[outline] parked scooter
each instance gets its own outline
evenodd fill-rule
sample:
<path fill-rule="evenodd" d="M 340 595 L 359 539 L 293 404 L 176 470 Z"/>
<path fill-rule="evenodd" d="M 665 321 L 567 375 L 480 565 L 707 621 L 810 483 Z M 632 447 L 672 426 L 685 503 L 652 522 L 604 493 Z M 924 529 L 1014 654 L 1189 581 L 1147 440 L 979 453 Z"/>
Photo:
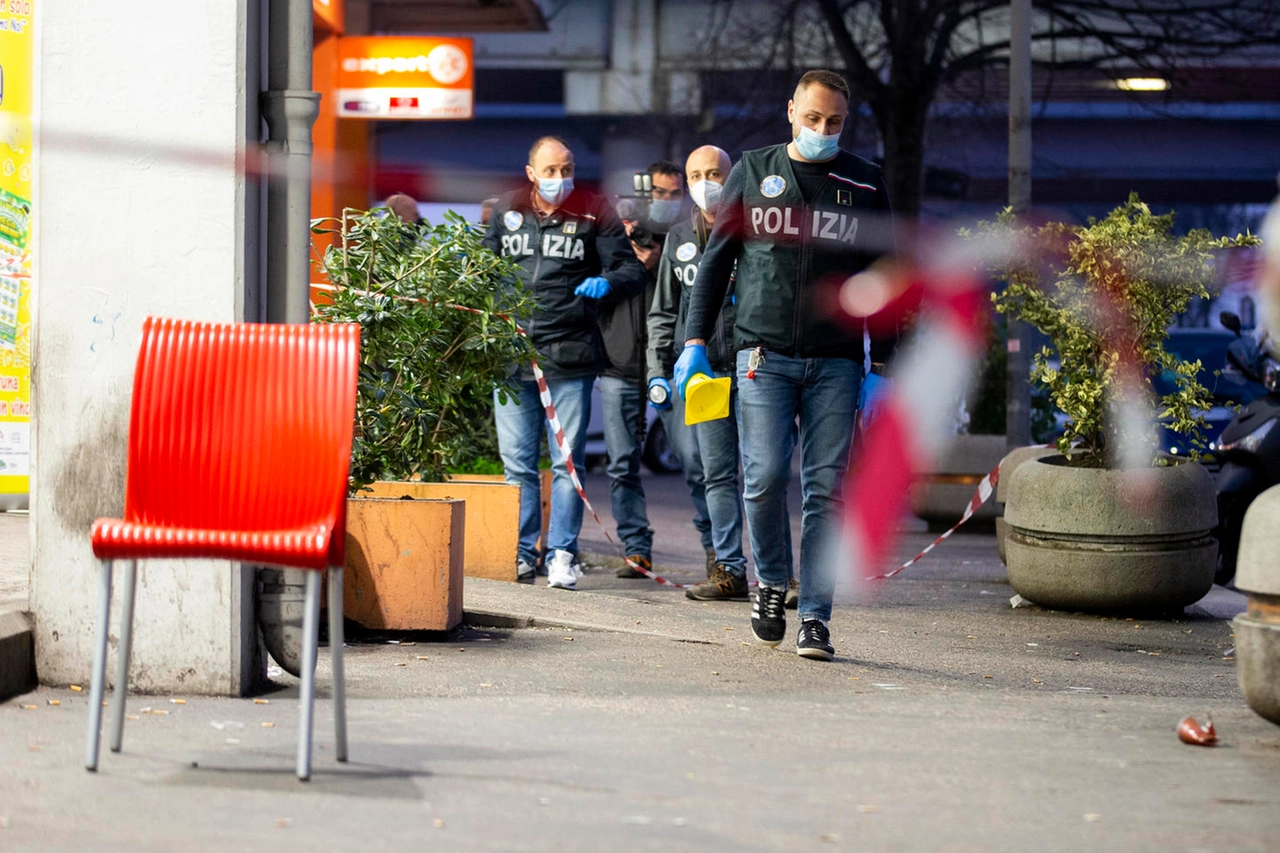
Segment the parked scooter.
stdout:
<path fill-rule="evenodd" d="M 1223 463 L 1216 482 L 1218 525 L 1214 532 L 1219 544 L 1219 559 L 1215 582 L 1227 585 L 1234 577 L 1244 515 L 1252 500 L 1271 486 L 1280 484 L 1280 396 L 1280 365 L 1252 335 L 1242 334 L 1240 318 L 1230 311 L 1219 314 L 1220 323 L 1238 337 L 1228 345 L 1227 360 L 1247 378 L 1262 385 L 1267 391 L 1243 407 L 1220 435 L 1216 455 Z"/>

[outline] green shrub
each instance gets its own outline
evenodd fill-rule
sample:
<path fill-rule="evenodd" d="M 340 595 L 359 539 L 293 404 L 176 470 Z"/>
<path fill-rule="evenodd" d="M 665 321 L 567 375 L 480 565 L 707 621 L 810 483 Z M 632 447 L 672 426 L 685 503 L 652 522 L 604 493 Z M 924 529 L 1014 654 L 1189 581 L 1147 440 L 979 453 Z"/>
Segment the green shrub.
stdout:
<path fill-rule="evenodd" d="M 1209 392 L 1196 380 L 1200 364 L 1179 359 L 1165 348 L 1168 327 L 1194 297 L 1209 298 L 1215 250 L 1257 243 L 1252 235 L 1214 238 L 1206 230 L 1194 230 L 1179 238 L 1171 235 L 1174 213 L 1156 216 L 1132 193 L 1127 202 L 1101 220 L 1091 218 L 1085 227 L 1058 223 L 1020 227 L 1008 209 L 993 223 L 979 223 L 980 233 L 1012 238 L 1019 251 L 993 270 L 1007 282 L 1003 292 L 991 296 L 997 311 L 1032 324 L 1048 337 L 1051 345 L 1035 355 L 1032 375 L 1067 418 L 1058 449 L 1081 464 L 1115 466 L 1118 446 L 1129 441 L 1145 442 L 1156 461 L 1156 433 L 1148 428 L 1139 436 L 1121 435 L 1125 425 L 1114 415 L 1122 393 L 1153 394 L 1150 373 L 1165 371 L 1175 389 L 1157 400 L 1156 413 L 1173 431 L 1187 436 L 1192 448 L 1203 448 L 1204 412 L 1213 404 Z M 1121 381 L 1127 365 L 1137 371 L 1138 383 Z"/>
<path fill-rule="evenodd" d="M 516 319 L 531 313 L 532 300 L 518 283 L 511 264 L 483 247 L 469 223 L 449 212 L 441 225 L 409 225 L 396 217 L 375 212 L 347 210 L 341 220 L 319 220 L 313 223 L 313 233 L 340 233 L 340 244 L 329 247 L 320 261 L 336 291 L 316 306 L 315 322 L 357 322 L 362 326 L 356 434 L 351 465 L 351 490 L 355 492 L 375 480 L 406 480 L 416 474 L 426 481 L 441 481 L 448 469 L 463 468 L 479 457 L 492 455 L 492 395 L 511 377 L 513 365 L 532 357 L 533 349 L 518 331 Z"/>

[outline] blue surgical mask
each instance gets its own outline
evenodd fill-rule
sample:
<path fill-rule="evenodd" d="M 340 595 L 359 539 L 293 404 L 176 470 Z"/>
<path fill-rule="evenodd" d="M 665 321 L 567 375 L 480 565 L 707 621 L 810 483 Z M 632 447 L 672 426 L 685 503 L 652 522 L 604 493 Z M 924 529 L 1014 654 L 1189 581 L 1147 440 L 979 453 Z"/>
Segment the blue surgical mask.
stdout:
<path fill-rule="evenodd" d="M 649 204 L 649 217 L 652 222 L 665 225 L 674 222 L 679 216 L 682 201 L 678 199 L 652 199 Z"/>
<path fill-rule="evenodd" d="M 553 206 L 559 206 L 572 192 L 574 188 L 573 177 L 566 178 L 539 179 L 537 190 L 539 195 L 549 204 Z"/>
<path fill-rule="evenodd" d="M 815 161 L 824 161 L 834 158 L 838 152 L 839 134 L 827 135 L 820 134 L 807 127 L 802 126 L 795 140 L 797 150 L 806 160 Z"/>

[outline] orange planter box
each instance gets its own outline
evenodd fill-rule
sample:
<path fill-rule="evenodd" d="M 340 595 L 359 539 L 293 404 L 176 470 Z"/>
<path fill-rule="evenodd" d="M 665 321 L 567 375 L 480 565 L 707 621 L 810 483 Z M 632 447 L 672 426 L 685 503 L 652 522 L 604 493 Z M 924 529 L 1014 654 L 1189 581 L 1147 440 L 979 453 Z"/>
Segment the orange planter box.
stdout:
<path fill-rule="evenodd" d="M 544 469 L 539 472 L 541 499 L 541 537 L 536 546 L 541 550 L 545 542 L 549 525 L 552 475 L 552 471 Z M 448 480 L 452 482 L 488 482 L 505 483 L 505 476 L 500 474 L 496 475 L 478 474 L 460 474 L 456 475 L 449 475 Z"/>
<path fill-rule="evenodd" d="M 465 502 L 464 575 L 515 582 L 519 527 L 519 487 L 498 481 L 475 481 L 452 478 L 446 483 L 403 482 L 374 482 L 364 494 L 375 497 L 398 498 L 407 495 L 416 498 L 461 500 Z"/>
<path fill-rule="evenodd" d="M 404 500 L 359 497 L 347 500 L 347 532 L 343 606 L 346 617 L 369 629 L 448 631 L 460 623 L 463 615 L 464 503 L 458 500 Z"/>

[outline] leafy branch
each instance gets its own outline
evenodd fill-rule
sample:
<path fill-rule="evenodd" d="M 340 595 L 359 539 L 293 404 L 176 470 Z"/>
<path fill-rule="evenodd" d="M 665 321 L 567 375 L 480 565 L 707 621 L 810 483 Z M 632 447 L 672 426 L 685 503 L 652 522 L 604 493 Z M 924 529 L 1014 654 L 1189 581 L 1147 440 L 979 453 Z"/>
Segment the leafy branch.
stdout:
<path fill-rule="evenodd" d="M 513 365 L 533 356 L 517 322 L 532 312 L 532 300 L 518 282 L 510 263 L 482 246 L 472 226 L 450 211 L 440 225 L 412 225 L 378 212 L 346 210 L 337 225 L 342 241 L 326 250 L 321 263 L 335 289 L 316 305 L 315 322 L 355 322 L 361 324 L 361 359 L 350 485 L 353 493 L 376 480 L 443 479 L 447 469 L 465 465 L 484 453 L 478 427 L 492 421 L 492 396 L 512 374 Z M 319 219 L 312 227 L 318 233 L 325 231 Z"/>

